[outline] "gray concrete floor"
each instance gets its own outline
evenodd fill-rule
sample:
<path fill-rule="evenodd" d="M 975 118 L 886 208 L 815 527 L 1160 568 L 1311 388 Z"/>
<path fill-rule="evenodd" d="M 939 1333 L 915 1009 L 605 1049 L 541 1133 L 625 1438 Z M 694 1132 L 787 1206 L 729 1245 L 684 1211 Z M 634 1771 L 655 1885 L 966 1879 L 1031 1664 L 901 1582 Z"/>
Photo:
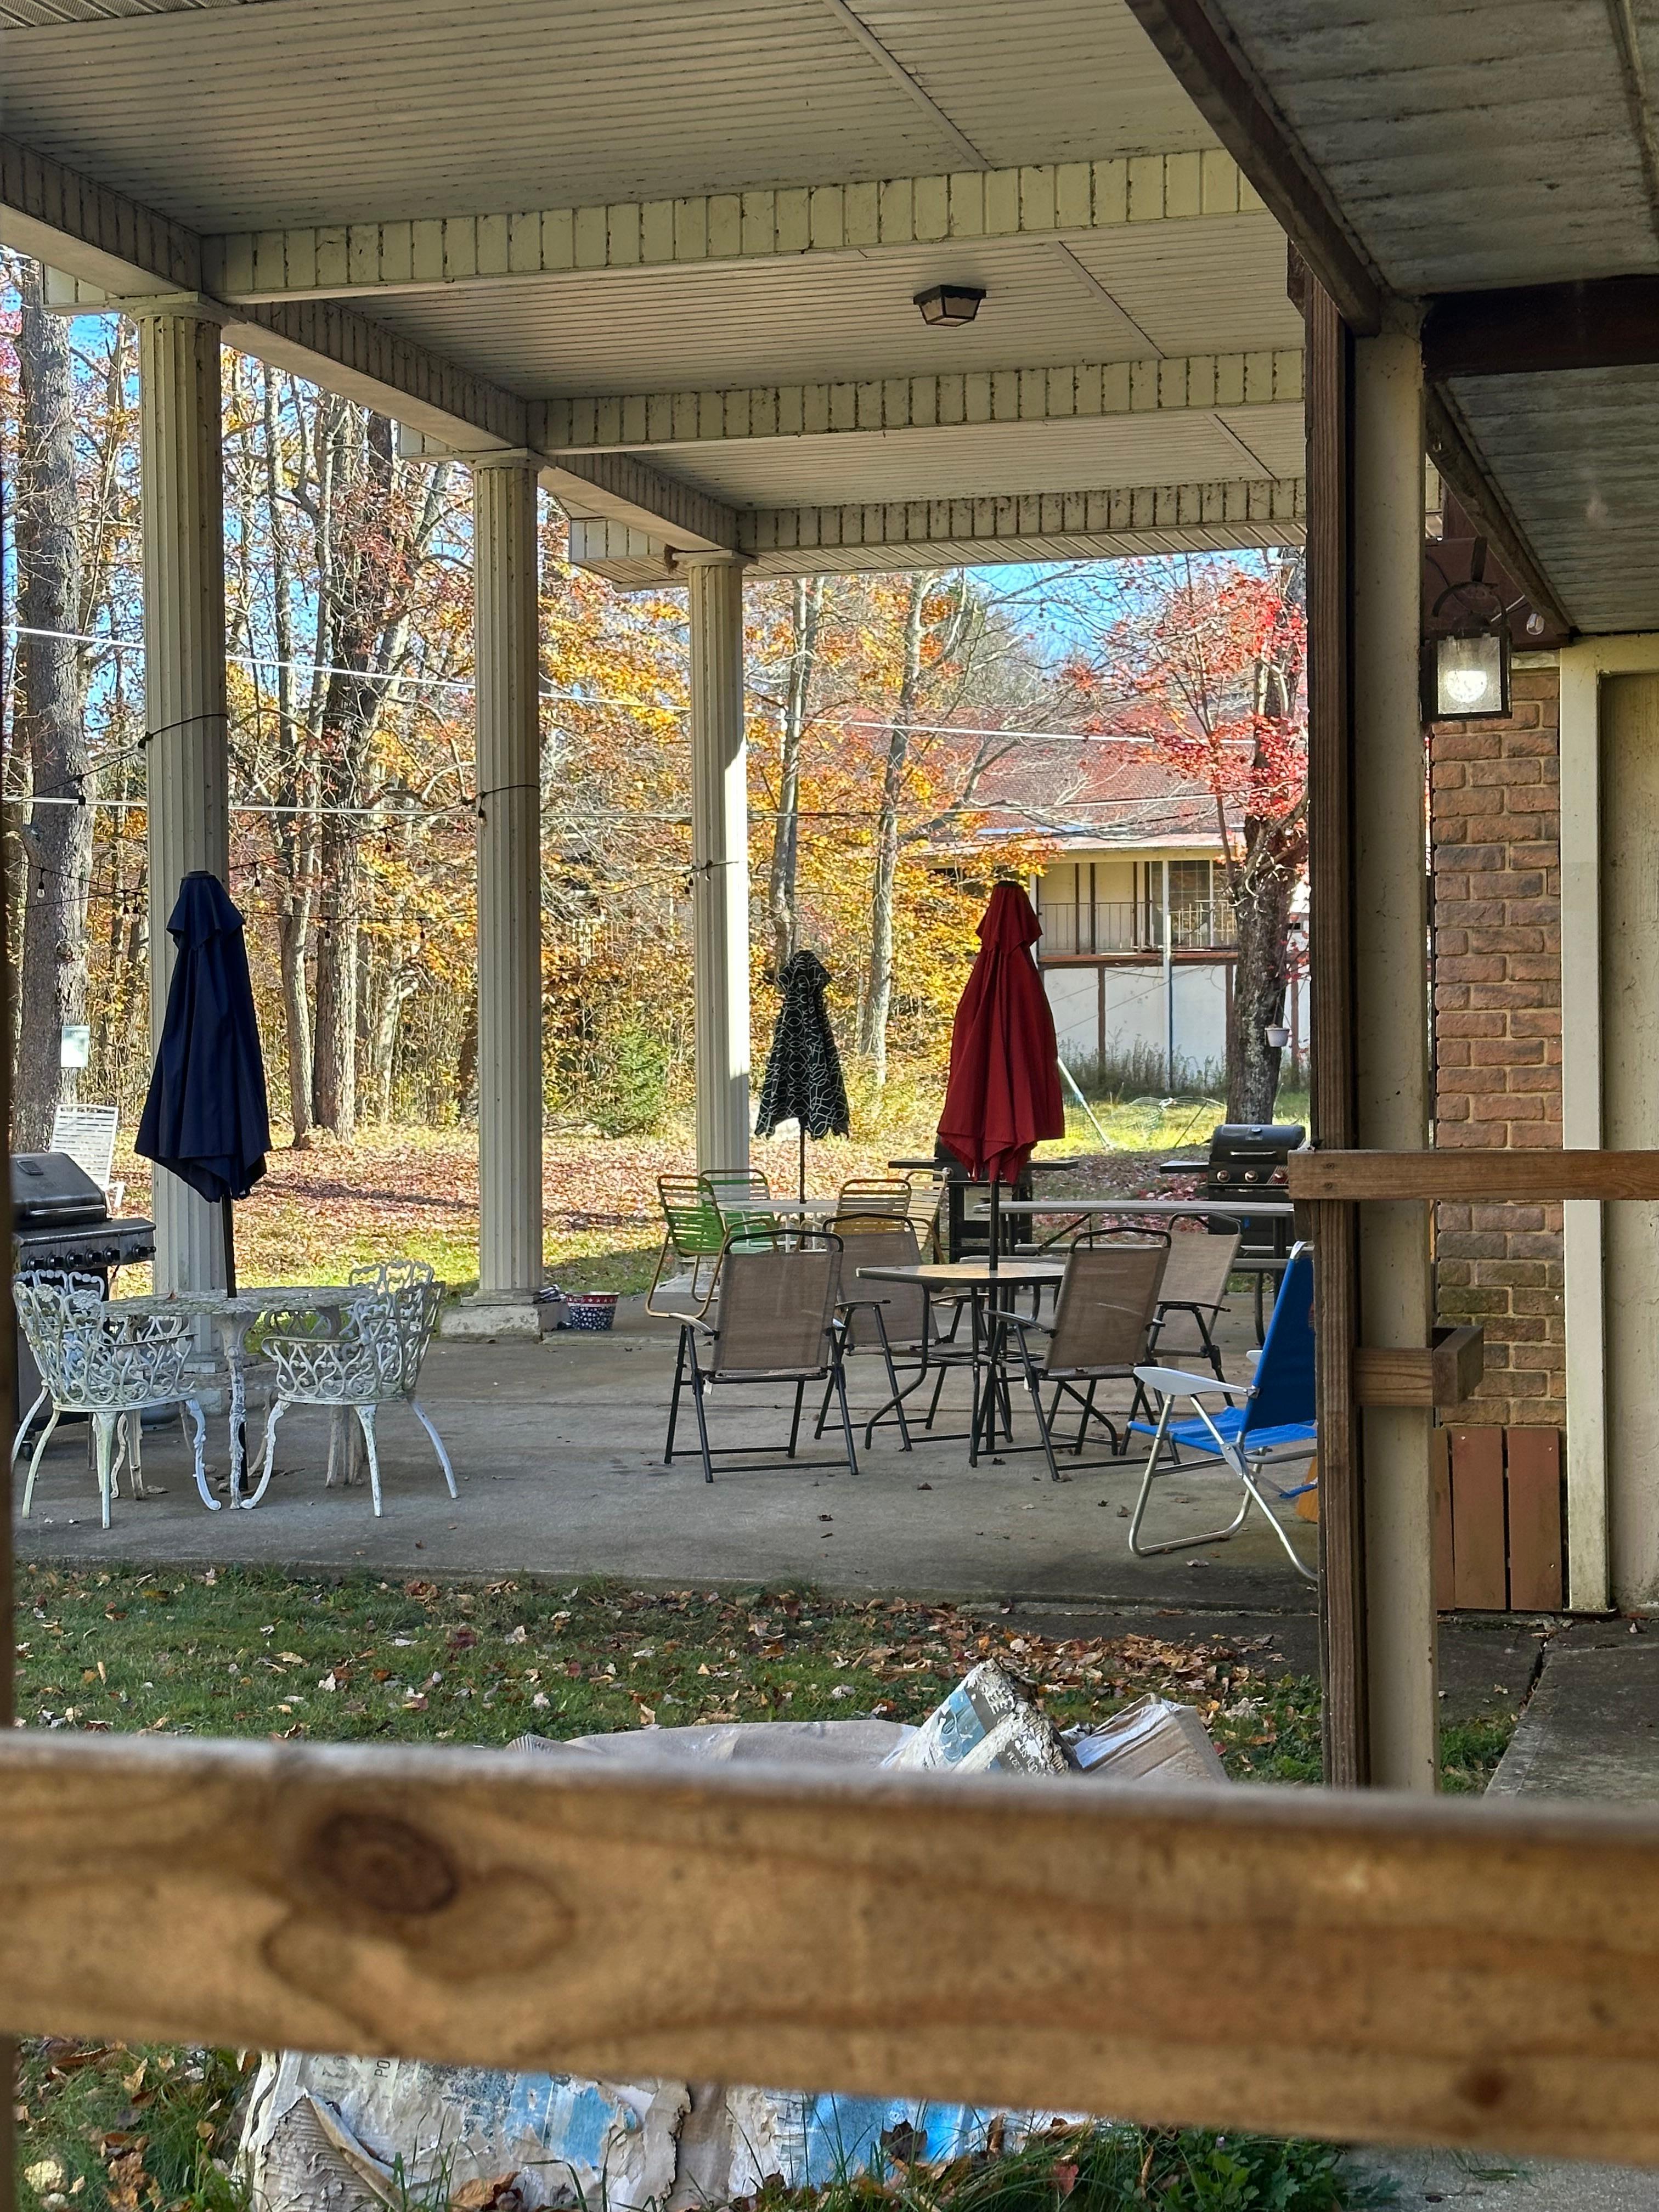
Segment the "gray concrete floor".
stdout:
<path fill-rule="evenodd" d="M 449 1445 L 462 1495 L 447 1499 L 429 1444 L 408 1411 L 394 1407 L 381 1417 L 385 1515 L 374 1521 L 366 1487 L 325 1489 L 325 1419 L 298 1410 L 283 1418 L 272 1488 L 257 1512 L 208 1514 L 197 1497 L 176 1429 L 146 1441 L 146 1469 L 166 1494 L 117 1502 L 112 1529 L 101 1531 L 82 1438 L 71 1433 L 45 1458 L 30 1521 L 18 1524 L 23 1559 L 134 1559 L 464 1573 L 603 1574 L 659 1585 L 809 1580 L 831 1591 L 1207 1608 L 1311 1617 L 1314 1600 L 1257 1516 L 1230 1545 L 1138 1562 L 1126 1544 L 1139 1462 L 1066 1468 L 1051 1482 L 1038 1453 L 1015 1453 L 969 1468 L 963 1443 L 921 1443 L 904 1455 L 885 1429 L 849 1479 L 830 1434 L 791 1468 L 720 1465 L 712 1486 L 701 1479 L 688 1394 L 674 1466 L 661 1464 L 676 1339 L 632 1313 L 612 1335 L 554 1334 L 538 1343 L 435 1343 L 422 1376 L 421 1399 Z M 789 1394 L 735 1386 L 710 1395 L 713 1442 L 784 1443 Z M 1209 1474 L 1163 1483 L 1154 1507 L 1164 1533 L 1185 1535 L 1230 1517 L 1238 1494 L 1231 1481 Z M 854 1407 L 872 1410 L 884 1393 L 878 1361 L 852 1361 Z M 940 1426 L 965 1428 L 966 1382 L 948 1382 Z M 1317 1531 L 1284 1513 L 1302 1557 L 1313 1559 Z M 210 1427 L 210 1462 L 223 1473 L 227 1445 L 222 1421 Z M 1016 1402 L 1017 1442 L 1034 1441 L 1034 1423 Z M 251 1451 L 263 1435 L 263 1419 L 250 1423 Z"/>
<path fill-rule="evenodd" d="M 1623 1620 L 1604 1623 L 1577 1623 L 1553 1638 L 1538 1685 L 1488 1790 L 1492 1796 L 1562 1797 L 1646 1807 L 1659 1802 L 1659 1630 Z"/>

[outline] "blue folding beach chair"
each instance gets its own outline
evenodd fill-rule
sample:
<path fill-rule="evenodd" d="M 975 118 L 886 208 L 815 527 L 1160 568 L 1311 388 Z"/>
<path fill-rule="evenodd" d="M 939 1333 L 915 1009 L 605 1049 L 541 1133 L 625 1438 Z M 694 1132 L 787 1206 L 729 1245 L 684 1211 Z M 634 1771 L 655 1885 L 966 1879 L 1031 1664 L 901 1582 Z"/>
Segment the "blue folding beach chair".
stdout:
<path fill-rule="evenodd" d="M 1136 1381 L 1161 1401 L 1156 1422 L 1132 1421 L 1131 1430 L 1153 1439 L 1127 1535 L 1131 1551 L 1144 1558 L 1227 1540 L 1242 1528 L 1254 1501 L 1300 1577 L 1315 1583 L 1318 1576 L 1298 1559 L 1285 1530 L 1272 1510 L 1258 1480 L 1264 1469 L 1280 1462 L 1308 1459 L 1316 1449 L 1312 1248 L 1298 1243 L 1289 1258 L 1251 1383 L 1219 1382 L 1214 1376 L 1155 1366 L 1136 1368 Z M 1163 1542 L 1143 1543 L 1140 1533 L 1153 1482 L 1174 1474 L 1187 1478 L 1218 1462 L 1238 1479 L 1244 1493 L 1237 1515 L 1226 1528 Z M 1312 1486 L 1304 1482 L 1289 1489 L 1270 1485 L 1282 1502 Z M 1176 1404 L 1184 1400 L 1194 1407 L 1193 1418 L 1171 1419 Z M 1211 1412 L 1202 1401 L 1218 1398 L 1242 1401 Z"/>

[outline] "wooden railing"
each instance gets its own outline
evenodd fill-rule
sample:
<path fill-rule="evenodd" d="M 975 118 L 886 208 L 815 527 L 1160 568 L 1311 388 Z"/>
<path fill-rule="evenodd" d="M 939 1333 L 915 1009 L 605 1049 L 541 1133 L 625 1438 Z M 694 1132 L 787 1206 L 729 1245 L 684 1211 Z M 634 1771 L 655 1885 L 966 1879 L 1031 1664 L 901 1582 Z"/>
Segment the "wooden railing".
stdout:
<path fill-rule="evenodd" d="M 1414 2141 L 1659 2164 L 1659 1819 L 1266 1789 L 1144 1794 L 1079 1780 L 550 1772 L 515 1754 L 19 1735 L 0 1745 L 0 2030 L 403 2054 L 456 2063 L 829 2087 L 1392 2142 Z"/>
<path fill-rule="evenodd" d="M 1423 1152 L 1315 1151 L 1291 1153 L 1288 1164 L 1289 1187 L 1293 1200 L 1353 1203 L 1398 1200 L 1548 1203 L 1572 1200 L 1659 1200 L 1659 1151 L 1487 1150 L 1459 1148 Z"/>

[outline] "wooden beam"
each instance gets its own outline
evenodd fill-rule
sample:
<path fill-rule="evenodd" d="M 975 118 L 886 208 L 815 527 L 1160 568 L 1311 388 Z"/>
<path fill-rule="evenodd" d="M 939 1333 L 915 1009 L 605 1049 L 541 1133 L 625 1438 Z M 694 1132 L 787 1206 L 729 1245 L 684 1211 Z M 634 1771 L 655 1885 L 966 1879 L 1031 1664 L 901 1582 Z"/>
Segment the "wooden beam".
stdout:
<path fill-rule="evenodd" d="M 1385 289 L 1340 214 L 1323 179 L 1302 148 L 1256 76 L 1202 0 L 1127 0 L 1131 10 L 1331 297 L 1350 328 L 1364 335 L 1381 325 Z"/>
<path fill-rule="evenodd" d="M 1659 1151 L 1495 1150 L 1457 1149 L 1418 1152 L 1316 1151 L 1291 1153 L 1288 1165 L 1290 1191 L 1294 1200 L 1355 1203 L 1411 1200 L 1480 1203 L 1510 1200 L 1531 1204 L 1573 1200 L 1659 1200 Z"/>
<path fill-rule="evenodd" d="M 1429 303 L 1422 331 L 1425 375 L 1437 382 L 1461 376 L 1518 375 L 1659 363 L 1659 276 L 1640 275 L 1493 290 L 1437 295 Z"/>
<path fill-rule="evenodd" d="M 1425 428 L 1427 450 L 1454 492 L 1470 524 L 1491 543 L 1532 605 L 1554 630 L 1571 636 L 1574 625 L 1476 449 L 1452 393 L 1429 382 L 1425 390 Z"/>
<path fill-rule="evenodd" d="M 1478 1327 L 1437 1330 L 1432 1346 L 1359 1346 L 1354 1352 L 1353 1370 L 1356 1402 L 1362 1407 L 1452 1410 L 1474 1394 L 1484 1374 L 1484 1331 Z"/>
<path fill-rule="evenodd" d="M 1347 1147 L 1354 1142 L 1357 1112 L 1352 896 L 1354 876 L 1351 617 L 1352 518 L 1352 340 L 1330 295 L 1310 271 L 1306 275 L 1308 506 L 1310 971 L 1312 1131 L 1316 1145 Z M 1358 1237 L 1351 1209 L 1317 1206 L 1310 1224 L 1316 1251 L 1317 1405 L 1320 1435 L 1320 1607 L 1325 1779 L 1333 1785 L 1357 1788 L 1369 1779 L 1369 1705 L 1361 1437 L 1352 1379 L 1358 1329 Z"/>
<path fill-rule="evenodd" d="M 1624 1813 L 1258 1790 L 1147 1793 L 1084 1781 L 547 1770 L 531 1754 L 83 1737 L 67 1733 L 0 1743 L 0 2027 L 18 2032 L 331 2050 L 599 2075 L 768 2081 L 1387 2142 L 1437 2142 L 1520 2153 L 1659 2163 L 1659 1820 Z M 142 1879 L 112 1878 L 110 1837 Z"/>
<path fill-rule="evenodd" d="M 1257 351 L 902 376 L 860 381 L 566 398 L 529 404 L 529 443 L 548 454 L 795 437 L 982 427 L 1185 411 L 1301 404 L 1304 395 L 1303 354 L 1297 348 Z"/>
<path fill-rule="evenodd" d="M 805 186 L 764 186 L 672 198 L 292 228 L 210 236 L 202 242 L 207 289 L 236 302 L 402 293 L 514 282 L 852 258 L 956 246 L 970 252 L 987 241 L 1041 241 L 1206 217 L 1265 220 L 1263 202 L 1227 152 L 1216 149 Z"/>

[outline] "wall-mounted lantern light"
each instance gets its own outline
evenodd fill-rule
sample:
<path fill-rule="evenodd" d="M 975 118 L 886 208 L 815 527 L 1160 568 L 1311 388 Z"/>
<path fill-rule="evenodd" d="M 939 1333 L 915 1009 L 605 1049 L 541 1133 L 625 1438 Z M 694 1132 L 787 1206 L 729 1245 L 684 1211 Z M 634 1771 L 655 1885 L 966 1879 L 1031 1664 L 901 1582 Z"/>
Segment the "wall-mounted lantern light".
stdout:
<path fill-rule="evenodd" d="M 1507 717 L 1510 711 L 1510 643 L 1506 626 L 1438 638 L 1431 646 L 1432 696 L 1429 705 L 1430 719 L 1437 722 Z"/>
<path fill-rule="evenodd" d="M 929 325 L 957 326 L 972 323 L 986 295 L 982 289 L 958 284 L 940 284 L 915 294 L 912 301 Z"/>

